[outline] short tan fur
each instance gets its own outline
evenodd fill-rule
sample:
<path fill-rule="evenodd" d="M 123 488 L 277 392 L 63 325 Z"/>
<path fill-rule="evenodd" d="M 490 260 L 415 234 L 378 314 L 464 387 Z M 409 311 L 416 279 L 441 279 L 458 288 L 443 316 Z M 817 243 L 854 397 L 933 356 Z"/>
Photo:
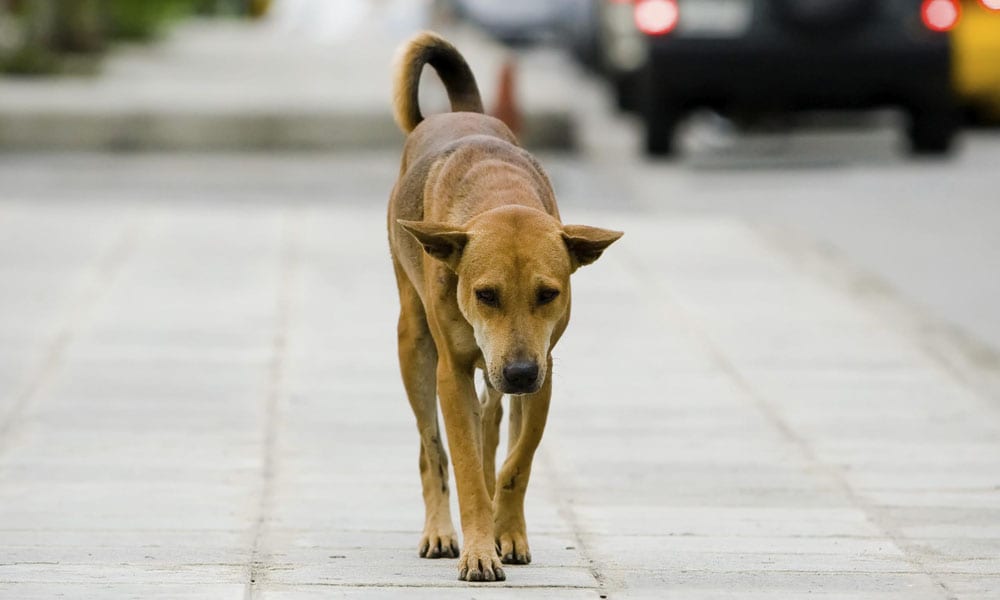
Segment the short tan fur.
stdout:
<path fill-rule="evenodd" d="M 562 224 L 551 185 L 542 168 L 501 121 L 485 115 L 474 76 L 460 52 L 437 34 L 423 31 L 401 47 L 396 63 L 394 117 L 407 136 L 398 177 L 388 207 L 388 235 L 399 294 L 398 351 L 403 383 L 420 432 L 420 468 L 425 506 L 425 523 L 418 552 L 427 558 L 458 557 L 459 579 L 471 581 L 505 580 L 502 564 L 526 564 L 531 560 L 524 514 L 524 500 L 534 455 L 546 423 L 552 388 L 552 351 L 570 321 L 570 275 L 579 267 L 594 262 L 622 233 L 595 227 Z M 453 112 L 424 117 L 417 103 L 417 85 L 425 63 L 435 68 L 447 88 Z M 449 508 L 448 461 L 437 418 L 438 397 L 454 466 L 464 544 L 460 551 Z M 510 395 L 509 450 L 498 475 L 495 462 L 504 395 Z M 477 369 L 484 371 L 485 391 L 478 399 L 473 379 Z"/>

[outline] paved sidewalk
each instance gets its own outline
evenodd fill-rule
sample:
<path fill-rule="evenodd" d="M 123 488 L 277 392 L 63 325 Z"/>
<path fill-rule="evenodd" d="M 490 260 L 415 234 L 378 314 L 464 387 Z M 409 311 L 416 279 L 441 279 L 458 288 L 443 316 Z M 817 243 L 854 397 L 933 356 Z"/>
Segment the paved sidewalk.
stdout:
<path fill-rule="evenodd" d="M 349 188 L 325 203 L 225 202 L 212 197 L 173 199 L 170 188 L 136 187 L 127 197 L 59 202 L 5 197 L 0 206 L 0 598 L 284 598 L 507 597 L 515 586 L 518 598 L 800 598 L 995 599 L 1000 588 L 1000 403 L 963 383 L 852 289 L 831 284 L 767 234 L 734 221 L 564 209 L 566 220 L 620 227 L 628 233 L 600 262 L 576 275 L 573 324 L 557 350 L 556 397 L 526 506 L 535 563 L 509 569 L 505 585 L 468 585 L 456 581 L 455 560 L 419 560 L 415 552 L 423 517 L 416 460 L 418 440 L 397 373 L 394 344 L 396 302 L 385 242 L 381 201 L 363 204 Z"/>
<path fill-rule="evenodd" d="M 397 147 L 402 139 L 389 110 L 394 49 L 422 25 L 397 21 L 405 2 L 372 8 L 357 26 L 329 39 L 310 37 L 281 22 L 191 21 L 178 25 L 165 41 L 147 46 L 124 46 L 108 57 L 99 75 L 91 77 L 70 76 L 33 79 L 0 78 L 0 149 L 15 150 L 278 150 L 332 150 Z M 566 148 L 574 144 L 573 120 L 569 111 L 574 78 L 569 59 L 550 52 L 531 52 L 521 57 L 516 91 L 524 114 L 523 140 L 531 147 Z M 507 52 L 469 27 L 449 27 L 442 30 L 465 54 L 476 72 L 487 108 L 494 106 L 500 66 Z M 428 112 L 445 107 L 443 91 L 435 93 L 440 84 L 428 75 L 425 98 Z"/>

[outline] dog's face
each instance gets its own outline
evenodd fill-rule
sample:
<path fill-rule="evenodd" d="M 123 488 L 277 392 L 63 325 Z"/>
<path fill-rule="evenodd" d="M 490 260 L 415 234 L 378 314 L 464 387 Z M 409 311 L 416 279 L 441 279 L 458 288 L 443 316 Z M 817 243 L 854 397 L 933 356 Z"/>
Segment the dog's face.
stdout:
<path fill-rule="evenodd" d="M 503 393 L 526 394 L 536 392 L 545 380 L 549 353 L 554 336 L 566 322 L 570 303 L 570 274 L 580 266 L 596 261 L 606 247 L 621 237 L 622 233 L 586 226 L 564 226 L 545 212 L 519 206 L 506 206 L 479 215 L 462 228 L 424 222 L 400 222 L 421 244 L 429 255 L 443 262 L 458 275 L 457 301 L 462 314 L 472 327 L 476 341 L 482 353 L 489 385 Z"/>

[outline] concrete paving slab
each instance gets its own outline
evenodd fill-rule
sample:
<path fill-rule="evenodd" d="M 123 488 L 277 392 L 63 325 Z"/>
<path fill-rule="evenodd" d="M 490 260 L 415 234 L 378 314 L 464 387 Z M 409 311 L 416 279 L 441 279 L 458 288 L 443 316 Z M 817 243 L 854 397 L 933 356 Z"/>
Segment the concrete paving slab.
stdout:
<path fill-rule="evenodd" d="M 653 598 L 668 595 L 732 598 L 769 594 L 773 597 L 799 597 L 806 595 L 824 598 L 829 594 L 833 597 L 862 598 L 881 598 L 888 594 L 890 598 L 904 590 L 905 597 L 926 600 L 944 597 L 941 589 L 923 575 L 861 572 L 843 573 L 777 572 L 769 573 L 694 571 L 665 575 L 661 572 L 610 571 L 609 578 L 619 577 L 627 589 L 621 597 Z"/>
<path fill-rule="evenodd" d="M 103 585 L 63 583 L 52 584 L 20 583 L 0 583 L 0 596 L 28 600 L 43 600 L 55 597 L 77 597 L 81 595 L 96 594 L 110 600 L 140 600 L 144 598 L 158 598 L 169 599 L 182 598 L 188 600 L 236 600 L 244 597 L 243 585 L 235 584 L 202 583 L 196 584 L 167 584 L 161 583 L 156 585 L 127 583 L 112 585 Z"/>
<path fill-rule="evenodd" d="M 310 599 L 342 598 L 368 600 L 391 600 L 399 597 L 403 593 L 415 597 L 438 598 L 446 600 L 461 600 L 507 598 L 513 593 L 506 589 L 493 587 L 488 584 L 472 584 L 461 587 L 428 586 L 403 590 L 393 586 L 381 587 L 336 586 L 325 585 L 306 588 L 274 586 L 265 591 L 260 597 L 265 600 Z M 518 598 L 533 599 L 575 600 L 593 600 L 600 597 L 594 589 L 562 589 L 544 586 L 535 588 L 525 587 L 518 587 L 516 593 Z"/>
<path fill-rule="evenodd" d="M 34 584 L 51 584 L 57 587 L 67 584 L 89 584 L 92 589 L 100 590 L 106 586 L 114 588 L 120 585 L 129 585 L 139 581 L 153 587 L 163 584 L 174 585 L 214 587 L 221 581 L 239 585 L 245 572 L 244 564 L 207 565 L 203 564 L 187 564 L 182 560 L 165 567 L 162 563 L 151 566 L 134 565 L 127 562 L 112 565 L 89 562 L 81 564 L 59 563 L 17 563 L 10 565 L 0 565 L 0 579 L 7 581 L 16 578 L 19 583 Z M 237 586 L 231 585 L 226 588 L 227 592 Z"/>

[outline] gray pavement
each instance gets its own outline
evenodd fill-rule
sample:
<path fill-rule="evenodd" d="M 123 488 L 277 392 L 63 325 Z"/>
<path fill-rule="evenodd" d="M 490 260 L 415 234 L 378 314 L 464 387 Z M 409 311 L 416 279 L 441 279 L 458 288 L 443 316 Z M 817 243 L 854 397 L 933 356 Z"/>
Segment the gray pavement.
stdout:
<path fill-rule="evenodd" d="M 608 110 L 609 100 L 599 87 L 578 84 L 574 103 L 584 155 L 612 176 L 582 185 L 569 181 L 569 191 L 624 208 L 664 213 L 734 218 L 770 228 L 778 227 L 809 240 L 816 250 L 837 255 L 938 322 L 938 328 L 954 330 L 947 335 L 965 338 L 982 364 L 1000 374 L 1000 278 L 994 276 L 1000 267 L 999 203 L 1000 175 L 995 167 L 1000 141 L 996 130 L 963 130 L 954 154 L 943 158 L 915 158 L 905 153 L 904 121 L 892 112 L 837 119 L 840 126 L 832 127 L 821 118 L 806 121 L 795 129 L 768 132 L 741 131 L 719 125 L 716 119 L 695 115 L 681 134 L 682 156 L 674 163 L 650 162 L 636 152 L 642 138 L 638 122 Z"/>
<path fill-rule="evenodd" d="M 680 167 L 629 167 L 631 187 L 638 201 L 663 211 L 703 215 L 723 215 L 765 224 L 780 224 L 830 248 L 888 284 L 928 314 L 937 316 L 1000 352 L 1000 279 L 994 275 L 1000 268 L 1000 204 L 1000 175 L 994 167 L 994 158 L 1000 150 L 1000 140 L 995 132 L 964 132 L 963 145 L 955 156 L 942 160 L 914 160 L 898 152 L 895 142 L 900 128 L 885 127 L 864 134 L 852 129 L 840 133 L 818 132 L 779 136 L 769 144 L 781 147 L 761 155 L 759 141 L 752 136 L 739 140 L 728 156 L 706 151 L 696 152 Z"/>
<path fill-rule="evenodd" d="M 639 184 L 641 175 L 597 158 L 546 157 L 567 220 L 621 228 L 628 233 L 600 262 L 576 274 L 573 324 L 558 349 L 554 405 L 527 499 L 534 564 L 510 568 L 505 585 L 469 585 L 455 581 L 455 561 L 416 558 L 422 514 L 416 459 L 418 440 L 396 371 L 394 340 L 396 303 L 384 235 L 384 203 L 396 169 L 394 152 L 328 156 L 6 156 L 0 162 L 5 191 L 0 210 L 0 598 L 96 597 L 509 597 L 551 598 L 799 598 L 993 599 L 1000 586 L 1000 403 L 991 389 L 955 370 L 929 329 L 891 317 L 914 312 L 896 296 L 874 298 L 847 278 L 831 276 L 823 257 L 765 227 L 718 214 L 677 214 L 650 204 L 663 180 L 708 196 L 752 187 L 760 175 L 693 171 Z M 771 173 L 779 189 L 803 173 Z"/>

